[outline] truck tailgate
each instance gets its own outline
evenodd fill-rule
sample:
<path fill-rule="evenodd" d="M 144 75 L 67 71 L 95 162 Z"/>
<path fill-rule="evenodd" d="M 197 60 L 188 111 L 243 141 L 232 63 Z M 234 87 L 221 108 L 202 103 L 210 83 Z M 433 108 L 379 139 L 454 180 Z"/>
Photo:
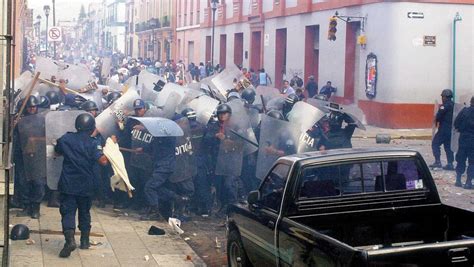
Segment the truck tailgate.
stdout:
<path fill-rule="evenodd" d="M 407 246 L 368 250 L 367 253 L 369 266 L 442 266 L 473 266 L 474 260 L 474 239 L 467 240 L 451 241 Z"/>

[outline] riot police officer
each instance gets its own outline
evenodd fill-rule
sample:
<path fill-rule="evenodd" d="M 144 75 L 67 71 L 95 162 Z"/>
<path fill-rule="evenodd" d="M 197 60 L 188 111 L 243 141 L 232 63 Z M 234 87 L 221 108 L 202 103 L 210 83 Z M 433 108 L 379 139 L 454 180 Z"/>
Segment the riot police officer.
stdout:
<path fill-rule="evenodd" d="M 470 101 L 470 107 L 467 107 L 462 110 L 455 119 L 454 124 L 455 129 L 459 131 L 460 133 L 458 151 L 456 155 L 456 160 L 457 164 L 456 169 L 456 186 L 462 186 L 461 177 L 464 172 L 466 168 L 466 159 L 468 160 L 467 177 L 466 182 L 464 186 L 465 189 L 472 189 L 472 180 L 474 177 L 474 97 L 472 97 Z"/>
<path fill-rule="evenodd" d="M 289 94 L 285 99 L 285 101 L 283 107 L 283 114 L 287 119 L 288 114 L 292 109 L 295 104 L 295 103 L 299 101 L 299 97 L 295 94 Z"/>
<path fill-rule="evenodd" d="M 76 245 L 74 237 L 76 227 L 75 222 L 76 211 L 78 211 L 79 228 L 81 232 L 80 245 L 80 249 L 88 249 L 90 245 L 89 241 L 89 237 L 91 226 L 91 218 L 90 214 L 91 202 L 91 197 L 94 191 L 94 178 L 93 165 L 97 162 L 101 165 L 105 165 L 109 162 L 102 152 L 102 148 L 91 136 L 95 128 L 95 118 L 91 115 L 86 113 L 78 116 L 75 121 L 75 127 L 77 131 L 76 133 L 69 132 L 58 139 L 55 148 L 56 153 L 64 156 L 63 166 L 58 186 L 60 194 L 60 210 L 63 233 L 65 238 L 65 244 L 59 255 L 61 257 L 69 257 L 72 251 L 76 250 Z M 111 139 L 115 140 L 114 135 Z"/>
<path fill-rule="evenodd" d="M 133 204 L 139 208 L 144 200 L 142 198 L 143 187 L 145 183 L 145 175 L 143 171 L 139 168 L 134 167 L 131 163 L 131 153 L 128 151 L 122 151 L 127 170 L 131 181 L 136 187 L 137 192 L 136 196 L 133 200 Z M 134 131 L 139 131 L 144 129 L 144 128 L 139 121 L 131 119 L 127 119 L 123 130 L 120 135 L 119 142 L 121 148 L 125 148 L 132 149 L 132 136 Z M 134 113 L 135 117 L 143 117 L 146 112 L 146 106 L 145 102 L 141 99 L 136 99 L 133 103 Z M 127 205 L 124 205 L 124 201 L 126 201 L 126 194 L 120 191 L 117 201 L 123 203 L 115 203 L 114 208 L 123 208 Z"/>
<path fill-rule="evenodd" d="M 24 217 L 29 216 L 34 219 L 38 219 L 40 215 L 40 206 L 45 194 L 45 187 L 46 177 L 34 177 L 34 179 L 27 179 L 26 174 L 25 164 L 32 164 L 25 162 L 22 160 L 16 161 L 18 168 L 23 168 L 23 171 L 18 178 L 17 186 L 21 200 L 24 206 L 23 210 L 16 215 L 19 217 Z M 38 113 L 39 100 L 34 96 L 30 96 L 27 100 L 26 104 L 25 117 L 34 115 Z M 30 140 L 29 133 L 20 131 L 17 124 L 14 131 L 17 140 Z M 20 146 L 15 146 L 16 154 L 18 160 L 25 153 Z M 29 176 L 35 175 L 34 173 L 30 173 Z M 31 137 L 33 140 L 35 137 Z M 35 143 L 35 140 L 31 141 Z"/>
<path fill-rule="evenodd" d="M 190 125 L 191 134 L 191 138 L 194 154 L 194 160 L 196 161 L 197 173 L 193 180 L 195 189 L 195 202 L 196 213 L 200 215 L 207 215 L 210 213 L 212 205 L 211 192 L 211 181 L 209 178 L 208 158 L 205 151 L 207 147 L 204 143 L 204 136 L 206 132 L 206 126 L 200 123 L 196 119 L 196 112 L 191 108 L 186 108 L 180 113 L 184 116 L 187 117 Z"/>
<path fill-rule="evenodd" d="M 319 142 L 318 147 L 320 150 L 324 150 L 344 148 L 352 148 L 351 139 L 356 127 L 356 125 L 351 117 L 346 114 L 336 111 L 331 111 L 329 118 L 329 130 L 326 134 L 326 136 L 322 137 Z M 343 128 L 342 127 L 344 122 L 348 124 Z M 325 133 L 323 129 L 321 129 L 321 133 Z"/>
<path fill-rule="evenodd" d="M 454 159 L 454 155 L 451 149 L 451 136 L 452 128 L 453 112 L 454 104 L 452 100 L 453 95 L 452 90 L 448 89 L 444 89 L 441 94 L 442 100 L 442 105 L 440 106 L 435 118 L 435 121 L 438 126 L 438 130 L 433 138 L 432 143 L 432 151 L 435 161 L 430 167 L 435 168 L 440 168 L 442 167 L 440 158 L 441 154 L 440 146 L 443 145 L 446 153 L 447 160 L 447 164 L 443 169 L 450 170 L 454 170 L 453 163 Z"/>

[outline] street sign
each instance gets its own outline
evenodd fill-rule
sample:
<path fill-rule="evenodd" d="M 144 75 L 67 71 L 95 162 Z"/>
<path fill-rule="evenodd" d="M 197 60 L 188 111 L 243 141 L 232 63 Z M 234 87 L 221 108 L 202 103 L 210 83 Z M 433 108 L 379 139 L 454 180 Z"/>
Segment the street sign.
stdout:
<path fill-rule="evenodd" d="M 424 17 L 424 13 L 422 12 L 408 12 L 407 15 L 408 18 L 413 19 L 423 19 Z"/>
<path fill-rule="evenodd" d="M 424 36 L 423 41 L 423 46 L 436 46 L 436 36 Z"/>
<path fill-rule="evenodd" d="M 48 32 L 48 42 L 58 42 L 62 41 L 62 31 L 61 27 L 49 27 Z"/>

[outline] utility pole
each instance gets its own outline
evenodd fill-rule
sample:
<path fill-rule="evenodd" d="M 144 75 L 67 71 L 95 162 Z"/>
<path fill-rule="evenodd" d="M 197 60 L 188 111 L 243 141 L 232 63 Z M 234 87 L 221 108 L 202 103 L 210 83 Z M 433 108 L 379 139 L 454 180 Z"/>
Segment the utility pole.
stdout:
<path fill-rule="evenodd" d="M 456 29 L 456 25 L 458 21 L 462 21 L 462 17 L 460 15 L 457 11 L 453 21 L 453 51 L 452 56 L 453 54 L 452 65 L 453 63 L 452 72 L 452 85 L 453 97 L 453 101 L 456 102 L 456 97 L 455 99 L 456 93 Z"/>
<path fill-rule="evenodd" d="M 55 0 L 52 0 L 53 10 L 53 26 L 56 26 L 55 8 Z M 56 42 L 54 42 L 54 47 L 53 45 L 54 53 L 54 59 L 58 59 L 56 57 Z"/>
<path fill-rule="evenodd" d="M 215 16 L 217 8 L 218 0 L 212 0 L 211 4 L 212 14 L 212 28 L 211 53 L 211 64 L 214 69 L 214 48 L 215 30 Z"/>

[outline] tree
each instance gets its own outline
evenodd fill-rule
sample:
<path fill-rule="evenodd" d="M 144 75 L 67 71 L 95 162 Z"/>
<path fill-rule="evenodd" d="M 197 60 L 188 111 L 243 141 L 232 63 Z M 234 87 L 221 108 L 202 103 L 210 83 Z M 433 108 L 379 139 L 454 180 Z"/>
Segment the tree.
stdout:
<path fill-rule="evenodd" d="M 85 19 L 87 16 L 86 14 L 84 5 L 81 5 L 80 13 L 79 16 L 79 20 Z"/>

